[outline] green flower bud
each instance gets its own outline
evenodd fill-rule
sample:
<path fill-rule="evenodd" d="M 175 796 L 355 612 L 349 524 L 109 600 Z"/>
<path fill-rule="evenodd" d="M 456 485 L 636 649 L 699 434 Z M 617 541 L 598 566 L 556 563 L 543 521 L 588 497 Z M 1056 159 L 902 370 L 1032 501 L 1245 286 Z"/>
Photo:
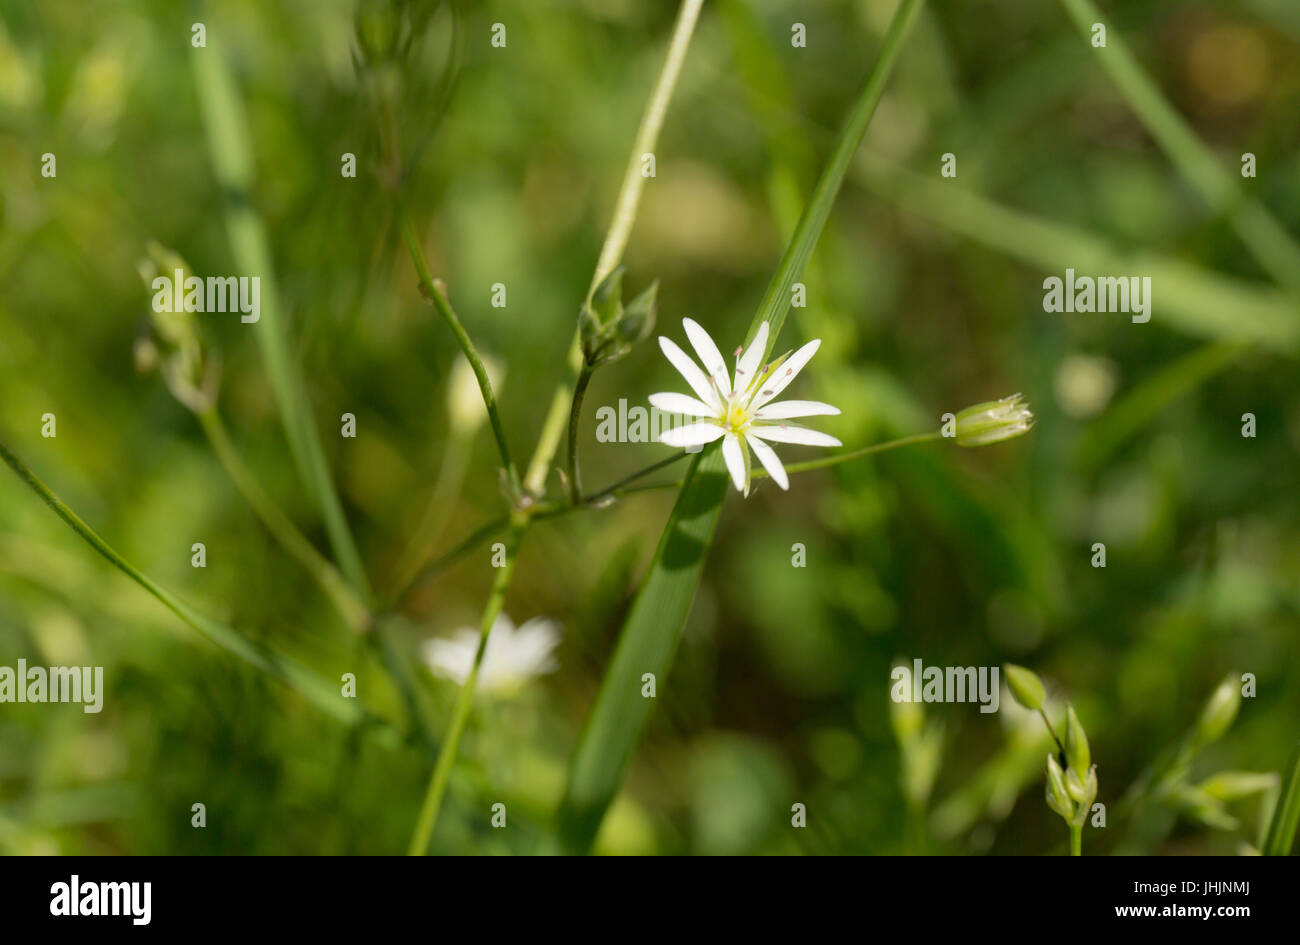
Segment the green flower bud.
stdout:
<path fill-rule="evenodd" d="M 997 401 L 981 403 L 968 407 L 956 414 L 955 436 L 958 446 L 973 447 L 988 445 L 1016 437 L 1028 432 L 1033 424 L 1033 415 L 1020 393 Z"/>
<path fill-rule="evenodd" d="M 1233 723 L 1240 707 L 1241 699 L 1239 676 L 1234 673 L 1228 675 L 1211 696 L 1198 720 L 1193 737 L 1198 748 L 1220 739 Z"/>
<path fill-rule="evenodd" d="M 623 310 L 622 299 L 622 280 L 626 267 L 618 266 L 593 290 L 590 302 L 599 323 L 602 328 L 615 322 L 621 315 Z"/>
<path fill-rule="evenodd" d="M 1091 764 L 1090 749 L 1086 735 L 1072 705 L 1067 705 L 1067 721 L 1064 747 L 1069 767 L 1079 772 L 1086 771 Z"/>
<path fill-rule="evenodd" d="M 1067 791 L 1062 770 L 1054 755 L 1048 754 L 1047 759 L 1046 800 L 1049 808 L 1068 820 L 1072 819 L 1075 815 L 1075 805 Z"/>
<path fill-rule="evenodd" d="M 1042 682 L 1036 674 L 1029 670 L 1016 664 L 1006 663 L 1003 668 L 1008 686 L 1017 703 L 1029 710 L 1041 710 L 1045 700 L 1045 690 Z"/>
<path fill-rule="evenodd" d="M 630 343 L 640 342 L 649 336 L 655 325 L 657 313 L 657 293 L 660 282 L 656 279 L 649 287 L 633 299 L 627 307 L 618 325 L 618 335 L 624 341 Z"/>

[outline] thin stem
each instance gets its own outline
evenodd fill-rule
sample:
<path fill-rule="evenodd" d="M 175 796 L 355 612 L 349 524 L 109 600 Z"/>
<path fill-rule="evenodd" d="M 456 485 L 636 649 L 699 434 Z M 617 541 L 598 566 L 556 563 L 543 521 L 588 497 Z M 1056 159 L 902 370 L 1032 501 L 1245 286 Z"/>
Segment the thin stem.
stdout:
<path fill-rule="evenodd" d="M 594 371 L 592 367 L 584 363 L 574 387 L 568 425 L 568 486 L 570 503 L 576 506 L 581 502 L 582 492 L 577 454 L 577 437 L 581 414 L 582 402 Z"/>
<path fill-rule="evenodd" d="M 1050 734 L 1058 748 L 1060 758 L 1064 763 L 1065 757 L 1065 752 L 1063 744 L 1054 729 L 1044 709 L 1040 706 L 1038 710 Z"/>
<path fill-rule="evenodd" d="M 917 434 L 891 441 L 862 448 L 846 453 L 836 454 L 816 460 L 786 465 L 787 474 L 814 470 L 838 465 L 865 456 L 888 451 L 898 448 L 939 439 L 942 434 L 938 431 L 928 433 Z M 758 469 L 753 472 L 753 477 L 763 477 L 767 475 L 765 470 Z"/>
<path fill-rule="evenodd" d="M 519 495 L 519 483 L 517 470 L 511 457 L 496 399 L 487 371 L 471 339 L 447 299 L 444 285 L 432 276 L 426 260 L 410 213 L 404 207 L 401 212 L 401 224 L 402 234 L 412 258 L 422 288 L 451 330 L 474 373 L 480 389 L 505 470 L 514 496 Z"/>
<path fill-rule="evenodd" d="M 1081 848 L 1082 844 L 1082 825 L 1077 826 L 1072 824 L 1069 826 L 1070 832 L 1070 856 L 1081 856 L 1082 852 Z"/>
<path fill-rule="evenodd" d="M 607 234 L 587 293 L 588 297 L 620 262 L 633 226 L 645 180 L 641 172 L 642 155 L 653 152 L 690 43 L 703 0 L 684 0 L 680 9 L 663 67 L 638 129 L 620 190 L 613 219 Z M 583 366 L 579 333 L 576 329 L 566 359 L 566 375 L 556 390 L 525 477 L 525 486 L 531 494 L 541 495 L 544 491 L 549 468 L 559 446 L 565 427 L 565 418 L 573 413 L 571 403 Z"/>
<path fill-rule="evenodd" d="M 473 531 L 454 547 L 422 568 L 416 576 L 381 605 L 378 610 L 380 614 L 390 613 L 400 608 L 414 591 L 418 587 L 444 570 L 457 559 L 470 551 L 509 523 L 509 516 L 502 516 L 486 523 Z"/>
<path fill-rule="evenodd" d="M 350 628 L 358 632 L 365 632 L 371 624 L 371 618 L 365 603 L 352 589 L 332 563 L 325 559 L 265 492 L 241 460 L 229 437 L 215 405 L 196 415 L 218 459 L 241 494 L 270 533 L 291 556 L 296 559 L 321 587 Z"/>
<path fill-rule="evenodd" d="M 492 628 L 502 609 L 512 574 L 519 545 L 527 526 L 527 516 L 517 512 L 507 543 L 506 562 L 498 571 L 482 617 L 479 642 L 471 671 L 462 686 L 453 709 L 452 717 L 428 786 L 408 850 L 408 855 L 425 855 L 436 824 L 441 804 L 473 704 L 478 677 Z"/>
<path fill-rule="evenodd" d="M 617 494 L 625 486 L 658 470 L 679 462 L 692 454 L 684 452 L 678 452 L 669 457 L 641 469 L 590 495 L 584 497 L 583 504 L 590 505 L 597 503 L 606 498 Z M 658 488 L 663 486 L 657 485 L 649 488 Z"/>

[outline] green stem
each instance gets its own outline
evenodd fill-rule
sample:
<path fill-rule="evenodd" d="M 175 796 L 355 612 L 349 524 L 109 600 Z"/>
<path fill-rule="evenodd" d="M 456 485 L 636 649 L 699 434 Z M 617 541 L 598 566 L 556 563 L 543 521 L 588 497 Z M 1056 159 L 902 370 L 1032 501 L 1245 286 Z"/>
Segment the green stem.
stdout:
<path fill-rule="evenodd" d="M 918 434 L 854 450 L 847 453 L 841 453 L 815 460 L 786 465 L 786 473 L 797 473 L 830 467 L 869 455 L 880 453 L 907 446 L 940 439 L 942 434 L 938 431 Z M 767 475 L 765 470 L 757 469 L 752 472 L 754 477 L 761 478 Z"/>
<path fill-rule="evenodd" d="M 445 287 L 440 280 L 434 279 L 427 264 L 413 220 L 409 212 L 404 207 L 401 212 L 401 224 L 402 234 L 412 258 L 421 287 L 451 330 L 473 371 L 482 395 L 504 468 L 507 474 L 513 496 L 520 494 L 518 474 L 510 453 L 496 399 L 487 371 L 471 339 L 447 299 Z"/>
<path fill-rule="evenodd" d="M 527 517 L 518 513 L 512 523 L 510 536 L 507 542 L 506 563 L 498 571 L 482 617 L 479 642 L 471 671 L 462 686 L 453 709 L 452 717 L 428 786 L 408 850 L 408 855 L 425 855 L 436 824 L 441 804 L 473 704 L 478 676 L 493 625 L 502 609 L 513 571 L 518 548 L 527 525 Z"/>
<path fill-rule="evenodd" d="M 286 551 L 297 560 L 321 587 L 350 628 L 358 632 L 365 632 L 371 624 L 371 618 L 365 603 L 347 583 L 337 569 L 317 551 L 266 493 L 243 463 L 230 440 L 216 406 L 196 414 L 216 455 L 241 494 L 267 529 Z"/>
<path fill-rule="evenodd" d="M 1071 824 L 1069 828 L 1070 830 L 1070 856 L 1082 856 L 1082 825 L 1078 826 Z"/>
<path fill-rule="evenodd" d="M 1038 711 L 1058 749 L 1060 760 L 1064 765 L 1065 762 L 1065 752 L 1064 747 L 1044 709 L 1041 706 Z"/>
<path fill-rule="evenodd" d="M 574 387 L 568 426 L 568 484 L 570 503 L 576 507 L 582 500 L 582 492 L 577 454 L 577 436 L 581 415 L 582 402 L 594 371 L 589 365 L 584 364 Z"/>
<path fill-rule="evenodd" d="M 587 293 L 588 297 L 620 262 L 633 226 L 645 180 L 641 172 L 642 154 L 653 152 L 690 43 L 703 0 L 684 0 L 677 18 L 663 67 L 638 129 L 622 182 L 613 219 L 607 234 Z M 556 390 L 525 477 L 525 486 L 531 494 L 543 495 L 550 465 L 555 455 L 565 428 L 565 420 L 572 412 L 571 403 L 583 366 L 580 335 L 576 329 L 566 357 L 566 375 Z"/>

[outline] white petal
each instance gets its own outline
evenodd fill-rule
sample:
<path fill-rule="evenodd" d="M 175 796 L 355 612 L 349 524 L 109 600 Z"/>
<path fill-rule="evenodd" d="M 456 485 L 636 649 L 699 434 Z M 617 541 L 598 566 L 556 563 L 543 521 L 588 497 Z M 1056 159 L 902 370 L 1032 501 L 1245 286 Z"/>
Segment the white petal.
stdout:
<path fill-rule="evenodd" d="M 710 335 L 697 323 L 689 318 L 684 318 L 683 323 L 686 333 L 706 372 L 718 386 L 724 396 L 731 393 L 731 384 L 725 361 Z"/>
<path fill-rule="evenodd" d="M 766 348 L 769 331 L 768 322 L 764 321 L 760 325 L 754 339 L 739 360 L 736 371 L 736 389 L 743 389 L 754 381 L 761 365 Z"/>
<path fill-rule="evenodd" d="M 751 407 L 760 407 L 770 401 L 789 385 L 816 352 L 820 345 L 820 339 L 814 339 L 800 348 L 778 367 L 774 375 L 768 379 L 760 392 L 756 395 L 751 403 Z"/>
<path fill-rule="evenodd" d="M 748 428 L 748 434 L 768 441 L 817 446 L 834 447 L 842 446 L 841 441 L 825 433 L 793 425 L 753 425 Z"/>
<path fill-rule="evenodd" d="M 713 408 L 698 399 L 679 393 L 665 392 L 650 395 L 648 399 L 652 406 L 666 413 L 697 417 L 714 417 L 718 412 Z"/>
<path fill-rule="evenodd" d="M 769 404 L 759 409 L 755 415 L 755 419 L 766 420 L 788 419 L 822 415 L 837 415 L 841 413 L 840 409 L 832 405 L 821 402 L 800 400 L 791 400 Z"/>
<path fill-rule="evenodd" d="M 719 413 L 721 406 L 706 376 L 689 356 L 675 343 L 666 337 L 660 336 L 659 341 L 661 349 L 668 359 L 681 374 L 700 400 L 711 405 L 716 405 Z"/>
<path fill-rule="evenodd" d="M 673 428 L 662 431 L 658 441 L 668 446 L 681 447 L 700 446 L 718 439 L 724 435 L 725 431 L 719 425 L 709 422 L 701 422 Z"/>
<path fill-rule="evenodd" d="M 747 443 L 775 483 L 783 490 L 788 490 L 789 482 L 785 469 L 774 450 L 756 436 L 746 435 Z"/>
<path fill-rule="evenodd" d="M 743 453 L 743 448 L 737 435 L 733 433 L 725 436 L 722 446 L 722 453 L 736 489 L 743 492 L 747 492 L 748 487 L 746 465 Z"/>
<path fill-rule="evenodd" d="M 559 667 L 552 653 L 561 641 L 560 626 L 556 621 L 538 617 L 530 619 L 518 628 L 514 635 L 509 656 L 512 668 L 517 675 L 523 677 L 540 675 L 552 672 Z"/>

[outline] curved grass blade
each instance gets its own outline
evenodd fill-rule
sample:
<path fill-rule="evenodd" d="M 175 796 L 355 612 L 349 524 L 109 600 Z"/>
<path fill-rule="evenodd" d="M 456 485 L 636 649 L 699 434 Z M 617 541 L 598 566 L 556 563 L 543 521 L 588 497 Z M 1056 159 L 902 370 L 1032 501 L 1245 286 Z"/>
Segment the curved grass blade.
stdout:
<path fill-rule="evenodd" d="M 354 700 L 342 698 L 338 687 L 295 661 L 264 646 L 251 642 L 232 629 L 200 613 L 158 585 L 124 559 L 96 533 L 17 457 L 0 442 L 0 458 L 66 523 L 87 543 L 191 627 L 218 646 L 289 686 L 325 712 L 347 725 L 374 721 L 384 727 L 390 742 L 396 742 L 397 732 L 389 728 Z"/>

